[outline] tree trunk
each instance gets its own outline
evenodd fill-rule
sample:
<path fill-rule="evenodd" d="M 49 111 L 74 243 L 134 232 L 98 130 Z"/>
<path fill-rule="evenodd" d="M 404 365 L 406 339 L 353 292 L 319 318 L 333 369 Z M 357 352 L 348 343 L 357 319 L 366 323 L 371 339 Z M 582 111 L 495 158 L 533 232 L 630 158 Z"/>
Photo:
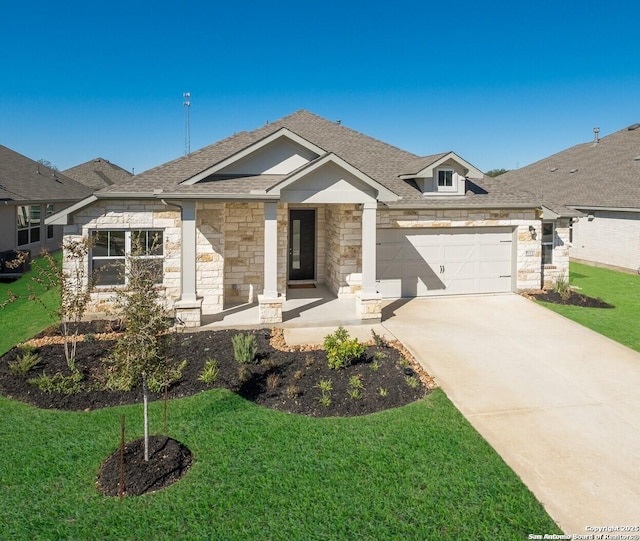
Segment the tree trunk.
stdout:
<path fill-rule="evenodd" d="M 147 463 L 149 460 L 149 430 L 148 407 L 148 391 L 146 371 L 142 375 L 143 397 L 143 403 L 144 425 L 144 459 Z"/>

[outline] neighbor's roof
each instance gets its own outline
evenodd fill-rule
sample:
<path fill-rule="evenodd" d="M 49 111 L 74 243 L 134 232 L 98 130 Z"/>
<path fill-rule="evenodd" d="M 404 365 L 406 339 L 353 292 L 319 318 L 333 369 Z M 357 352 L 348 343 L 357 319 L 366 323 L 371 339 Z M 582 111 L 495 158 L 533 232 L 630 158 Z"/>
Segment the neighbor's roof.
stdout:
<path fill-rule="evenodd" d="M 73 180 L 63 173 L 51 169 L 4 146 L 0 145 L 0 200 L 7 200 L 17 203 L 69 201 L 74 201 L 82 199 L 91 193 L 91 189 Z"/>
<path fill-rule="evenodd" d="M 507 187 L 530 191 L 541 198 L 546 206 L 554 207 L 567 207 L 577 209 L 588 209 L 592 207 L 611 208 L 640 208 L 640 124 L 635 124 L 598 140 L 577 145 L 527 166 L 501 175 L 495 179 L 498 183 Z"/>
<path fill-rule="evenodd" d="M 133 174 L 119 166 L 111 163 L 103 158 L 99 157 L 65 170 L 62 172 L 67 176 L 93 189 L 100 189 L 113 184 L 116 184 L 130 180 L 133 176 Z"/>
<path fill-rule="evenodd" d="M 113 185 L 98 191 L 98 197 L 105 198 L 111 194 L 115 197 L 133 196 L 161 190 L 165 193 L 199 195 L 203 197 L 224 194 L 249 194 L 256 190 L 265 190 L 282 181 L 283 177 L 271 178 L 267 175 L 222 180 L 212 177 L 191 185 L 186 185 L 182 183 L 274 133 L 285 128 L 328 153 L 332 153 L 402 198 L 398 201 L 388 206 L 435 207 L 468 206 L 485 208 L 511 206 L 527 207 L 531 208 L 539 206 L 538 199 L 528 192 L 512 191 L 502 186 L 496 190 L 485 190 L 482 185 L 487 179 L 474 179 L 477 190 L 469 190 L 466 196 L 450 197 L 432 197 L 424 196 L 413 181 L 401 180 L 399 176 L 418 166 L 430 163 L 446 155 L 446 152 L 422 158 L 413 154 L 306 111 L 302 110 L 250 132 L 241 132 L 202 149 L 137 175 L 124 185 Z"/>

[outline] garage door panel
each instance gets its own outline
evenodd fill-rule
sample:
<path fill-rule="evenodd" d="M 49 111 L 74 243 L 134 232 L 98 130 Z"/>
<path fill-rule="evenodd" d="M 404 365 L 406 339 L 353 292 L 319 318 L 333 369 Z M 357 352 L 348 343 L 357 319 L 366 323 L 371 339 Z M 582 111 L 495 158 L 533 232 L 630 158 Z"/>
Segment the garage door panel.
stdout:
<path fill-rule="evenodd" d="M 454 228 L 445 230 L 432 228 L 402 230 L 398 229 L 378 229 L 377 279 L 379 292 L 385 297 L 401 297 L 511 291 L 512 239 L 512 228 Z"/>

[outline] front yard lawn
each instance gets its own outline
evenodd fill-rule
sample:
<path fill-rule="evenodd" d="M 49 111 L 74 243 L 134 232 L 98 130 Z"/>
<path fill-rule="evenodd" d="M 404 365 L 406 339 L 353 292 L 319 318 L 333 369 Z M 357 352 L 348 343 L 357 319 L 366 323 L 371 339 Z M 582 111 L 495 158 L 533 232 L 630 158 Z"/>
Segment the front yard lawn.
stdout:
<path fill-rule="evenodd" d="M 95 485 L 97 470 L 106 457 L 118 448 L 120 415 L 126 413 L 129 440 L 141 437 L 141 406 L 133 405 L 86 412 L 65 412 L 39 409 L 0 397 L 0 521 L 4 539 L 112 539 L 116 540 L 235 539 L 311 540 L 318 539 L 400 540 L 525 539 L 529 533 L 561 533 L 524 484 L 460 414 L 439 389 L 407 406 L 357 418 L 314 418 L 275 411 L 254 404 L 229 391 L 217 389 L 170 402 L 168 434 L 190 448 L 195 460 L 185 478 L 161 492 L 120 500 L 99 494 Z M 162 426 L 162 401 L 151 403 L 152 428 Z"/>
<path fill-rule="evenodd" d="M 586 308 L 581 307 L 542 303 L 548 308 L 593 330 L 640 352 L 640 334 L 637 324 L 640 320 L 640 276 L 571 262 L 570 269 L 570 284 L 578 291 L 591 297 L 599 298 L 616 307 L 612 309 Z"/>

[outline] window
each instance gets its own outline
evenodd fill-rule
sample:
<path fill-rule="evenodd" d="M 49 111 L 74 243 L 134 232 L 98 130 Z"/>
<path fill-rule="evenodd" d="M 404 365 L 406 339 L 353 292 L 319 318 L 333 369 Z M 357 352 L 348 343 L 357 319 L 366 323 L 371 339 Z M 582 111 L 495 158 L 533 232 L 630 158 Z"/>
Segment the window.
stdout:
<path fill-rule="evenodd" d="M 553 263 L 554 235 L 554 224 L 551 222 L 542 222 L 542 257 L 544 265 L 549 265 Z"/>
<path fill-rule="evenodd" d="M 438 170 L 438 188 L 453 188 L 453 170 L 449 169 L 445 169 L 443 170 Z"/>
<path fill-rule="evenodd" d="M 17 242 L 18 246 L 22 246 L 41 241 L 40 240 L 41 205 L 21 205 L 17 207 Z"/>
<path fill-rule="evenodd" d="M 46 217 L 48 217 L 54 214 L 54 204 L 51 204 L 51 203 L 46 205 L 46 209 L 45 213 Z M 48 225 L 47 228 L 47 239 L 52 239 L 54 236 L 54 228 L 52 225 Z"/>
<path fill-rule="evenodd" d="M 100 286 L 117 285 L 125 285 L 127 278 L 125 268 L 126 256 L 144 264 L 155 276 L 155 283 L 162 284 L 163 254 L 163 233 L 159 230 L 98 230 L 92 232 L 92 243 L 91 264 L 95 283 Z"/>

